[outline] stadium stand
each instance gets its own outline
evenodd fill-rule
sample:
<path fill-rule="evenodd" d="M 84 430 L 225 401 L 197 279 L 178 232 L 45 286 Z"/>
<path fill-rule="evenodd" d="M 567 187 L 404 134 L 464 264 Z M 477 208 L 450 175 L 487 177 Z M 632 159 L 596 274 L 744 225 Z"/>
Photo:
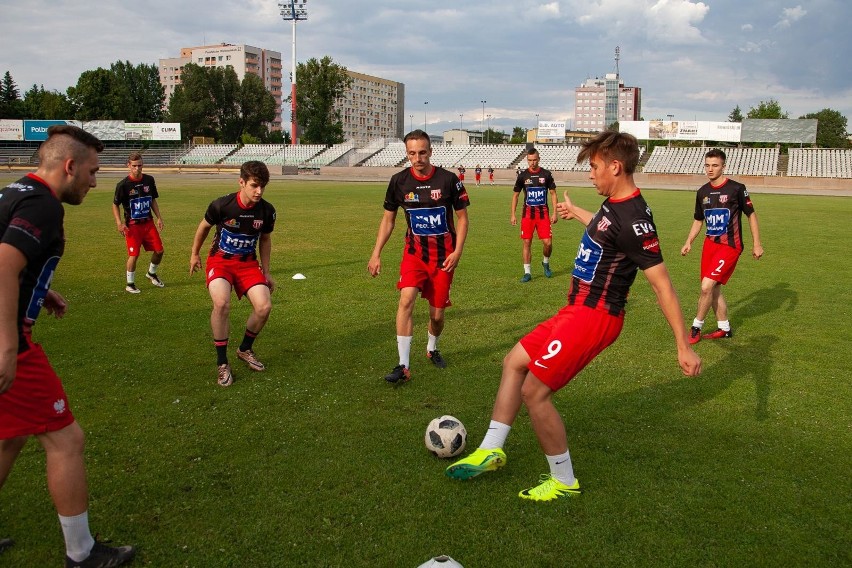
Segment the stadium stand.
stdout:
<path fill-rule="evenodd" d="M 692 174 L 699 175 L 704 174 L 704 156 L 712 148 L 708 147 L 667 147 L 657 146 L 654 150 L 644 168 L 644 173 Z M 725 172 L 729 175 L 772 176 L 777 175 L 779 155 L 779 148 L 725 148 L 727 158 Z"/>
<path fill-rule="evenodd" d="M 388 167 L 401 166 L 404 160 L 407 164 L 405 145 L 402 141 L 392 141 L 382 148 L 377 148 L 375 152 L 363 162 L 362 166 L 367 167 Z"/>
<path fill-rule="evenodd" d="M 496 169 L 510 168 L 518 159 L 524 155 L 525 150 L 525 146 L 517 144 L 511 145 L 503 145 L 485 144 L 469 146 L 470 150 L 464 157 L 466 167 L 474 167 L 478 164 L 484 168 L 490 166 Z"/>
<path fill-rule="evenodd" d="M 806 177 L 835 178 L 852 178 L 852 150 L 848 149 L 791 148 L 790 147 L 787 171 L 787 176 Z"/>
<path fill-rule="evenodd" d="M 316 156 L 306 161 L 305 166 L 309 168 L 317 168 L 329 165 L 342 157 L 354 148 L 354 142 L 350 141 L 331 146 Z"/>
<path fill-rule="evenodd" d="M 172 165 L 177 163 L 180 156 L 184 155 L 189 149 L 189 145 L 174 146 L 150 147 L 142 152 L 144 165 Z M 126 164 L 126 158 L 129 153 L 125 157 Z"/>
<path fill-rule="evenodd" d="M 179 158 L 178 163 L 189 165 L 212 165 L 218 163 L 237 148 L 237 144 L 200 144 L 193 147 L 185 154 Z"/>
<path fill-rule="evenodd" d="M 234 164 L 239 165 L 247 161 L 253 160 L 267 162 L 271 156 L 279 152 L 284 148 L 284 144 L 245 144 L 234 152 L 225 157 L 222 161 L 223 164 Z"/>
<path fill-rule="evenodd" d="M 0 165 L 11 165 L 20 164 L 24 165 L 37 163 L 38 159 L 37 155 L 38 145 L 31 145 L 23 146 L 17 145 L 15 146 L 4 146 L 0 147 Z"/>
<path fill-rule="evenodd" d="M 268 164 L 287 166 L 300 166 L 327 148 L 325 145 L 311 144 L 299 144 L 294 146 L 282 146 L 280 150 L 270 156 L 264 161 Z"/>

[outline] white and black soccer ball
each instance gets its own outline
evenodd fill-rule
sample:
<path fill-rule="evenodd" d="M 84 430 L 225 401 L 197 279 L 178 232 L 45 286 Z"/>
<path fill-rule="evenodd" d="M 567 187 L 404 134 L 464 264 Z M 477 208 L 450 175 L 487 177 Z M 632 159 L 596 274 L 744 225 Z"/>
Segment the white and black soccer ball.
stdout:
<path fill-rule="evenodd" d="M 445 555 L 440 555 L 430 559 L 418 566 L 418 568 L 464 568 L 461 564 L 449 556 Z"/>
<path fill-rule="evenodd" d="M 466 443 L 466 430 L 461 421 L 454 417 L 449 415 L 445 415 L 434 419 L 429 424 L 425 433 L 425 445 L 428 450 L 438 457 L 443 458 L 449 458 L 457 456 L 464 450 Z"/>

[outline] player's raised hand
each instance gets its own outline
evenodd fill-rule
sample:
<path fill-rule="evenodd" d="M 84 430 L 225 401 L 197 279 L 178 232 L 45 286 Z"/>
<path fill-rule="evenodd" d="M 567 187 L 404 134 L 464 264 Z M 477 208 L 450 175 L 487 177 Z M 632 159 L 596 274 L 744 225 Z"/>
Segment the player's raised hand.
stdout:
<path fill-rule="evenodd" d="M 573 203 L 571 202 L 567 189 L 563 194 L 564 201 L 557 203 L 556 207 L 558 215 L 564 220 L 569 220 L 575 218 L 573 211 Z"/>

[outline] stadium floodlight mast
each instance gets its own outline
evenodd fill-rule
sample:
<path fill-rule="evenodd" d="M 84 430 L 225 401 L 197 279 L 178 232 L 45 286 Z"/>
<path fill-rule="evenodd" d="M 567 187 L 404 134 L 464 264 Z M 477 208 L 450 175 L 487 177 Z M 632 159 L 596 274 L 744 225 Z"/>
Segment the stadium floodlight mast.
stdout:
<path fill-rule="evenodd" d="M 481 100 L 482 107 L 482 111 L 481 130 L 484 135 L 485 112 L 485 105 L 487 101 L 485 100 Z"/>
<path fill-rule="evenodd" d="M 291 145 L 297 144 L 297 126 L 296 111 L 297 107 L 296 88 L 297 81 L 296 74 L 296 23 L 300 20 L 307 20 L 307 9 L 306 4 L 307 0 L 291 0 L 279 2 L 280 14 L 284 21 L 292 21 L 292 58 L 291 62 L 292 66 L 291 89 Z"/>
<path fill-rule="evenodd" d="M 463 114 L 461 113 L 459 114 L 460 120 L 460 130 L 463 130 Z"/>
<path fill-rule="evenodd" d="M 426 101 L 424 103 L 424 129 L 423 127 L 424 132 L 426 132 L 427 124 L 427 106 L 430 102 Z"/>
<path fill-rule="evenodd" d="M 409 116 L 410 120 L 410 125 L 409 132 L 413 131 L 413 122 L 414 114 L 410 114 Z"/>

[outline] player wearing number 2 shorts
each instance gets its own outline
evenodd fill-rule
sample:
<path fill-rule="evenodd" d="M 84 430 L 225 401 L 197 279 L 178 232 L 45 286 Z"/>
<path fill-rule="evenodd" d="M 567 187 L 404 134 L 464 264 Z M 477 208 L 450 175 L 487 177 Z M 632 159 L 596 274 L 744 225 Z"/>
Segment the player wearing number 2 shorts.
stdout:
<path fill-rule="evenodd" d="M 726 302 L 720 287 L 727 283 L 733 272 L 744 247 L 741 218 L 743 213 L 747 216 L 753 241 L 753 258 L 759 260 L 764 252 L 760 241 L 758 221 L 750 196 L 745 186 L 724 176 L 726 156 L 720 149 L 711 149 L 705 156 L 705 172 L 710 180 L 697 191 L 693 224 L 680 254 L 685 255 L 690 252 L 692 243 L 706 222 L 706 237 L 703 244 L 701 264 L 701 288 L 696 316 L 690 330 L 690 344 L 696 344 L 702 339 L 719 339 L 732 337 Z M 705 334 L 701 333 L 705 318 L 711 307 L 716 317 L 718 330 Z"/>
<path fill-rule="evenodd" d="M 567 305 L 520 340 L 503 360 L 503 371 L 488 430 L 477 451 L 446 468 L 446 475 L 458 479 L 467 479 L 502 467 L 507 462 L 503 446 L 522 403 L 526 405 L 533 428 L 545 453 L 550 470 L 536 486 L 521 491 L 518 497 L 536 501 L 546 501 L 581 493 L 580 484 L 574 474 L 564 424 L 552 401 L 553 394 L 565 386 L 590 362 L 617 338 L 622 328 L 628 294 L 639 268 L 643 271 L 675 336 L 679 364 L 684 374 L 691 376 L 700 373 L 701 360 L 689 345 L 680 305 L 663 260 L 651 210 L 632 179 L 639 157 L 638 143 L 632 135 L 608 131 L 584 143 L 577 162 L 589 159 L 591 166 L 590 177 L 598 192 L 607 198 L 595 214 L 573 205 L 568 195 L 555 207 L 562 220 L 577 219 L 586 227 L 578 249 L 569 287 Z"/>

